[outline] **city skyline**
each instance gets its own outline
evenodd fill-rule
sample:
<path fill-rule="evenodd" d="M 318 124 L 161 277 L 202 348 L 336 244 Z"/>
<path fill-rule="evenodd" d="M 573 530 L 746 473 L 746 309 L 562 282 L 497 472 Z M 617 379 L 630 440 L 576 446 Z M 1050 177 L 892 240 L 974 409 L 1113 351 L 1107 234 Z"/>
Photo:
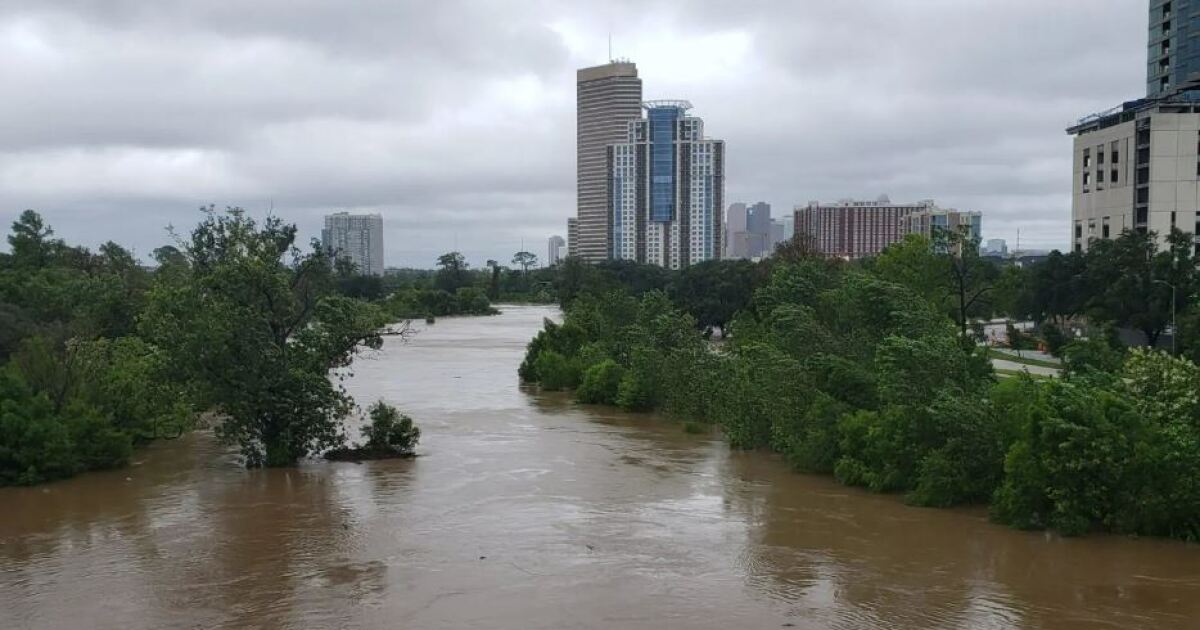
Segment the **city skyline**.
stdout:
<path fill-rule="evenodd" d="M 238 205 L 261 217 L 269 210 L 299 226 L 302 242 L 319 235 L 323 215 L 336 210 L 387 214 L 388 266 L 430 267 L 440 253 L 457 248 L 476 266 L 559 232 L 575 210 L 574 127 L 575 70 L 606 61 L 608 33 L 613 33 L 613 55 L 635 60 L 649 99 L 683 95 L 703 106 L 705 119 L 731 146 L 726 195 L 731 199 L 761 199 L 786 209 L 810 199 L 869 198 L 884 190 L 901 199 L 933 196 L 949 206 L 978 209 L 989 215 L 984 237 L 1021 238 L 1031 247 L 1069 247 L 1070 159 L 1061 130 L 1082 115 L 1140 95 L 1147 78 L 1144 4 L 1101 4 L 1084 13 L 1039 2 L 959 3 L 954 11 L 877 1 L 866 15 L 852 7 L 750 6 L 725 11 L 697 3 L 674 9 L 666 2 L 584 9 L 564 2 L 481 11 L 450 3 L 431 8 L 370 2 L 354 13 L 267 5 L 250 18 L 225 5 L 119 3 L 123 11 L 96 11 L 78 3 L 7 3 L 0 13 L 5 85 L 26 97 L 1 103 L 6 150 L 0 156 L 0 220 L 11 221 L 26 207 L 39 210 L 62 237 L 95 247 L 108 238 L 127 242 L 141 257 L 170 240 L 164 228 L 194 224 L 199 205 Z M 870 38 L 882 45 L 836 55 L 820 34 Z M 789 107 L 764 107 L 746 116 L 746 94 Z M 860 79 L 869 73 L 880 80 L 867 94 Z M 1095 67 L 1106 68 L 1103 82 L 1091 78 Z"/>

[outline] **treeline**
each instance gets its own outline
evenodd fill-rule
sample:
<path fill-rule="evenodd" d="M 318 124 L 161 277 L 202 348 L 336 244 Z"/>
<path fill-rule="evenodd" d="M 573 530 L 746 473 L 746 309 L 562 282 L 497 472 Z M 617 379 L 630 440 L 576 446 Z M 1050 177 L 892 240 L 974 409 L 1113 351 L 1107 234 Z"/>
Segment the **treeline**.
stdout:
<path fill-rule="evenodd" d="M 511 268 L 491 259 L 483 269 L 472 269 L 460 252 L 449 252 L 438 257 L 435 269 L 389 269 L 383 277 L 363 276 L 352 273 L 340 274 L 338 290 L 342 294 L 381 303 L 392 316 L 401 319 L 432 319 L 437 317 L 457 315 L 491 315 L 499 312 L 491 305 L 495 302 L 526 303 L 553 303 L 556 298 L 555 289 L 558 272 L 556 268 L 538 267 L 537 255 L 522 251 L 513 255 Z"/>
<path fill-rule="evenodd" d="M 209 207 L 194 230 L 174 244 L 154 250 L 154 268 L 142 266 L 128 251 L 110 241 L 94 253 L 56 238 L 37 213 L 26 210 L 12 226 L 9 254 L 0 254 L 0 476 L 0 485 L 33 483 L 66 477 L 79 472 L 125 465 L 134 448 L 155 439 L 179 437 L 205 412 L 221 439 L 238 446 L 249 466 L 279 466 L 344 445 L 343 420 L 354 411 L 354 400 L 329 377 L 331 370 L 347 368 L 361 349 L 381 347 L 381 330 L 393 319 L 381 304 L 348 295 L 358 283 L 349 269 L 335 264 L 315 242 L 305 249 L 296 244 L 296 228 L 273 217 L 259 224 L 236 208 L 221 212 Z M 403 431 L 376 430 L 370 446 L 379 452 L 379 435 L 393 435 L 396 453 L 410 452 L 417 434 L 407 426 Z M 395 424 L 396 416 L 385 407 L 373 415 Z"/>
<path fill-rule="evenodd" d="M 728 337 L 720 344 L 705 342 L 702 325 L 686 301 L 656 288 L 635 297 L 629 286 L 612 286 L 612 276 L 601 271 L 575 288 L 561 325 L 549 322 L 530 344 L 520 374 L 547 389 L 571 389 L 581 402 L 618 405 L 629 410 L 658 410 L 686 421 L 719 426 L 735 448 L 775 450 L 800 471 L 832 474 L 841 482 L 881 492 L 899 492 L 916 505 L 937 506 L 989 503 L 995 520 L 1022 528 L 1047 528 L 1069 534 L 1103 531 L 1200 539 L 1200 396 L 1200 371 L 1188 360 L 1146 350 L 1126 352 L 1104 335 L 1073 341 L 1067 373 L 1062 379 L 997 378 L 969 329 L 976 314 L 1019 308 L 1020 301 L 1043 286 L 1035 279 L 1046 267 L 1012 271 L 979 259 L 972 247 L 941 247 L 914 237 L 870 261 L 852 264 L 820 259 L 794 246 L 746 277 L 758 278 L 750 296 L 727 322 Z M 1101 322 L 1129 324 L 1131 318 L 1097 316 L 1110 303 L 1094 297 L 1092 316 Z M 1133 247 L 1142 235 L 1128 235 L 1112 247 Z M 1150 261 L 1162 261 L 1159 254 L 1144 250 Z M 1180 247 L 1175 260 L 1192 260 Z M 1156 285 L 1142 290 L 1159 295 Z"/>
<path fill-rule="evenodd" d="M 1051 253 L 1044 261 L 1024 266 L 978 255 L 978 247 L 954 234 L 941 234 L 935 242 L 914 234 L 878 256 L 847 265 L 910 289 L 955 324 L 961 333 L 982 338 L 981 321 L 996 317 L 1032 321 L 1049 348 L 1059 354 L 1071 339 L 1071 329 L 1079 329 L 1094 337 L 1115 337 L 1119 329 L 1139 334 L 1142 344 L 1156 345 L 1171 326 L 1173 309 L 1178 323 L 1175 339 L 1179 354 L 1200 362 L 1200 284 L 1192 234 L 1175 231 L 1161 239 L 1154 234 L 1128 231 L 1113 239 L 1093 242 L 1087 253 Z M 750 308 L 753 294 L 770 282 L 774 267 L 785 262 L 814 257 L 812 250 L 795 241 L 784 244 L 774 256 L 756 264 L 738 260 L 711 261 L 676 271 L 619 261 L 588 265 L 572 258 L 558 268 L 555 290 L 564 308 L 580 293 L 622 289 L 636 296 L 655 289 L 664 292 L 675 306 L 695 318 L 700 328 L 723 327 L 737 313 Z M 1137 339 L 1130 337 L 1125 340 L 1136 345 Z M 1168 244 L 1160 249 L 1156 240 Z"/>

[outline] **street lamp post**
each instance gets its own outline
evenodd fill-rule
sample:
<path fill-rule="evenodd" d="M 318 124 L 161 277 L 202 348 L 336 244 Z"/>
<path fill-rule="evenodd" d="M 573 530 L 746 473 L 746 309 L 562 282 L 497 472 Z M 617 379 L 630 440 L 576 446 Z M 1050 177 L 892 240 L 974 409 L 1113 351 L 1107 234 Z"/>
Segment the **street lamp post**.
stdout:
<path fill-rule="evenodd" d="M 1153 283 L 1165 285 L 1171 287 L 1171 302 L 1172 334 L 1172 341 L 1171 345 L 1172 351 L 1172 356 L 1176 355 L 1176 347 L 1178 332 L 1176 320 L 1176 288 L 1174 284 L 1163 280 L 1154 280 Z"/>

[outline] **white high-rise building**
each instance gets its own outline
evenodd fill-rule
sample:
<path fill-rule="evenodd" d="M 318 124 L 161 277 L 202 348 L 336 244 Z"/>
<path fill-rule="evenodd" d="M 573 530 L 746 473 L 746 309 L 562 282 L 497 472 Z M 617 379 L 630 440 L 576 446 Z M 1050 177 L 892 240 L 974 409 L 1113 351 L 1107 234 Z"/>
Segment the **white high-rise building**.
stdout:
<path fill-rule="evenodd" d="M 547 264 L 551 266 L 558 264 L 565 256 L 565 251 L 566 241 L 560 236 L 554 235 L 548 238 L 548 249 Z"/>
<path fill-rule="evenodd" d="M 1193 93 L 1172 94 L 1128 103 L 1119 109 L 1085 118 L 1067 131 L 1074 136 L 1072 224 L 1071 241 L 1074 251 L 1086 251 L 1091 240 L 1115 238 L 1125 230 L 1152 231 L 1158 235 L 1161 247 L 1172 228 L 1195 234 L 1200 228 L 1200 148 L 1200 104 Z"/>
<path fill-rule="evenodd" d="M 627 142 L 611 145 L 608 150 L 611 257 L 679 269 L 702 261 L 721 258 L 722 250 L 722 214 L 724 191 L 724 142 L 704 137 L 703 120 L 686 114 L 692 105 L 686 101 L 645 102 L 646 117 L 629 123 Z"/>
<path fill-rule="evenodd" d="M 381 214 L 350 214 L 345 211 L 325 216 L 325 224 L 321 238 L 324 249 L 339 258 L 346 259 L 354 264 L 358 272 L 364 275 L 383 276 L 384 270 L 383 221 Z"/>

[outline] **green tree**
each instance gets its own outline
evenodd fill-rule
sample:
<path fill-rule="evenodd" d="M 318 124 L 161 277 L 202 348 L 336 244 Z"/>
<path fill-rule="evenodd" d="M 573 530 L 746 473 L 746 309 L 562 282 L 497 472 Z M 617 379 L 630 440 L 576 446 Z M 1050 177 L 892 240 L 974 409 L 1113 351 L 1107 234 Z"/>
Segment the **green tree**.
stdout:
<path fill-rule="evenodd" d="M 193 383 L 201 403 L 219 413 L 218 436 L 240 446 L 248 466 L 286 466 L 306 456 L 342 443 L 341 422 L 353 406 L 348 394 L 329 380 L 331 369 L 348 367 L 359 348 L 380 348 L 379 327 L 385 322 L 381 310 L 363 302 L 331 294 L 331 264 L 316 242 L 307 254 L 294 245 L 296 228 L 271 216 L 260 225 L 236 207 L 221 213 L 210 208 L 184 245 L 191 271 L 185 278 L 163 280 L 153 288 L 139 329 L 143 336 L 164 351 L 178 381 Z"/>
<path fill-rule="evenodd" d="M 448 252 L 438 257 L 437 262 L 438 270 L 435 276 L 435 283 L 436 287 L 453 295 L 460 287 L 469 285 L 468 265 L 463 255 L 458 252 Z"/>
<path fill-rule="evenodd" d="M 502 268 L 496 260 L 490 259 L 487 262 L 487 267 L 490 269 L 488 291 L 487 296 L 492 302 L 500 300 L 500 277 Z"/>
<path fill-rule="evenodd" d="M 8 237 L 8 241 L 14 266 L 21 268 L 38 268 L 46 266 L 53 251 L 60 243 L 51 239 L 54 232 L 49 226 L 45 225 L 41 216 L 33 210 L 27 208 L 12 225 L 12 232 Z"/>
<path fill-rule="evenodd" d="M 525 291 L 529 290 L 529 269 L 537 265 L 537 255 L 526 251 L 520 251 L 515 254 L 512 260 L 512 264 L 522 269 L 522 277 L 523 287 Z"/>
<path fill-rule="evenodd" d="M 744 310 L 749 304 L 753 293 L 753 263 L 743 260 L 709 260 L 687 267 L 679 271 L 671 285 L 670 294 L 674 303 L 680 308 L 694 317 L 701 328 L 717 327 L 723 329 L 738 311 Z"/>

